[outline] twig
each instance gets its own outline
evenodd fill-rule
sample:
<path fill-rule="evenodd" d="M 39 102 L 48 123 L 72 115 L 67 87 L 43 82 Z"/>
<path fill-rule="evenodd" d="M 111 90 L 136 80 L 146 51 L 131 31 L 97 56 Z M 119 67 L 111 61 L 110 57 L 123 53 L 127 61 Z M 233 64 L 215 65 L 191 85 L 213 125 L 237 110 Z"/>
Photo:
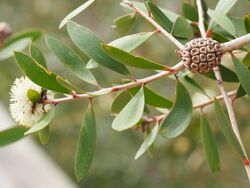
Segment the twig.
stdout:
<path fill-rule="evenodd" d="M 219 68 L 220 67 L 215 67 L 213 70 L 218 83 L 218 86 L 223 97 L 228 113 L 229 117 L 234 133 L 236 136 L 241 146 L 247 161 L 248 161 L 248 159 L 246 151 L 243 143 L 241 138 L 237 123 L 234 111 L 233 112 L 232 101 L 229 97 L 224 88 L 222 79 L 221 74 Z M 249 181 L 250 181 L 250 168 L 249 164 L 246 164 L 244 165 L 246 170 Z"/>
<path fill-rule="evenodd" d="M 144 18 L 150 23 L 158 30 L 170 40 L 180 49 L 182 49 L 185 47 L 169 33 L 164 29 L 150 17 L 141 10 L 138 8 L 131 2 L 127 0 L 123 0 L 123 2 L 132 8 L 135 12 L 139 14 Z"/>
<path fill-rule="evenodd" d="M 248 44 L 250 44 L 250 33 L 249 33 L 245 35 L 230 41 L 223 44 L 223 49 L 224 53 L 227 52 L 234 51 L 232 50 L 238 49 Z"/>
<path fill-rule="evenodd" d="M 44 104 L 57 104 L 63 102 L 67 102 L 80 99 L 92 97 L 98 93 L 100 94 L 98 95 L 103 95 L 109 93 L 113 91 L 117 91 L 119 90 L 132 88 L 138 86 L 143 82 L 148 83 L 159 79 L 167 76 L 173 74 L 173 72 L 169 71 L 164 71 L 166 72 L 161 72 L 156 74 L 149 77 L 137 80 L 137 82 L 133 82 L 112 87 L 102 89 L 92 92 L 84 94 L 78 95 L 77 99 L 72 96 L 65 97 L 52 100 L 48 100 L 44 101 L 43 100 Z M 229 45 L 226 43 L 222 44 L 224 47 L 224 53 L 230 51 L 231 48 L 235 49 L 234 45 L 238 47 L 242 47 L 247 44 L 250 43 L 250 40 L 248 43 L 244 42 L 250 39 L 250 35 L 248 34 L 246 35 L 241 37 L 237 39 L 230 41 L 230 48 L 226 47 Z M 171 69 L 175 72 L 177 73 L 183 69 L 184 69 L 183 63 L 181 62 L 172 67 Z"/>
<path fill-rule="evenodd" d="M 196 2 L 198 10 L 199 21 L 198 26 L 199 29 L 202 37 L 205 38 L 206 38 L 206 33 L 204 25 L 203 12 L 202 7 L 201 0 L 196 0 Z"/>
<path fill-rule="evenodd" d="M 194 106 L 193 105 L 193 109 L 203 108 L 211 104 L 213 104 L 214 100 L 214 98 L 212 98 L 212 99 L 202 103 L 198 104 Z M 232 91 L 231 91 L 226 94 L 230 97 L 232 97 L 238 92 L 236 90 Z M 220 96 L 216 96 L 217 101 L 218 100 L 222 100 L 223 99 L 223 95 L 218 95 Z"/>
<path fill-rule="evenodd" d="M 193 106 L 193 109 L 203 109 L 208 106 L 214 103 L 214 98 L 211 99 L 206 101 L 199 104 Z M 156 116 L 153 118 L 148 118 L 147 116 L 147 122 L 153 122 L 157 121 L 155 120 L 160 121 L 165 118 L 167 114 L 163 114 Z M 234 90 L 229 92 L 226 94 L 230 97 L 233 97 L 237 92 L 237 90 Z M 221 95 L 214 97 L 218 100 L 222 100 L 223 99 L 223 95 Z"/>
<path fill-rule="evenodd" d="M 72 96 L 73 95 L 65 97 L 51 100 L 47 100 L 43 101 L 43 104 L 58 104 L 64 102 L 68 102 L 73 100 L 77 100 L 85 98 L 88 98 L 100 95 L 104 95 L 113 92 L 117 92 L 117 91 L 129 89 L 140 85 L 149 83 L 164 77 L 174 74 L 178 72 L 184 68 L 184 66 L 182 62 L 179 62 L 179 63 L 172 67 L 171 70 L 172 71 L 163 71 L 154 75 L 144 78 L 136 80 L 136 81 L 125 84 L 120 85 L 106 88 L 96 91 L 83 94 L 76 95 Z"/>

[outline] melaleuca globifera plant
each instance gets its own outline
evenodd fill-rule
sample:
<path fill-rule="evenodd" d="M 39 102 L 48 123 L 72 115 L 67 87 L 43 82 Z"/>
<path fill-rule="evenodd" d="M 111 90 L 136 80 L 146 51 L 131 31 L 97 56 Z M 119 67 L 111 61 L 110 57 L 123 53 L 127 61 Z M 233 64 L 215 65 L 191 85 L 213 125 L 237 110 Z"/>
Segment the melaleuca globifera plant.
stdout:
<path fill-rule="evenodd" d="M 31 31 L 8 38 L 10 31 L 6 33 L 1 32 L 1 42 L 0 61 L 12 55 L 13 47 L 18 43 L 21 48 L 14 51 L 14 57 L 18 66 L 24 74 L 24 77 L 16 79 L 10 93 L 10 109 L 12 117 L 21 125 L 4 131 L 0 133 L 1 146 L 11 143 L 29 134 L 38 133 L 42 143 L 48 143 L 48 128 L 57 105 L 71 101 L 85 99 L 89 102 L 79 134 L 75 160 L 75 171 L 77 179 L 81 180 L 86 174 L 89 169 L 94 156 L 96 141 L 96 124 L 92 101 L 97 97 L 113 93 L 118 93 L 111 106 L 120 109 L 112 123 L 112 128 L 117 131 L 132 130 L 139 130 L 147 135 L 135 156 L 135 160 L 148 150 L 158 135 L 167 139 L 174 139 L 183 133 L 190 124 L 194 110 L 199 110 L 200 114 L 201 135 L 204 146 L 204 153 L 212 171 L 217 171 L 220 167 L 219 156 L 215 139 L 209 124 L 204 114 L 204 107 L 213 105 L 219 128 L 226 139 L 239 155 L 250 180 L 250 170 L 249 161 L 239 131 L 233 108 L 233 102 L 239 98 L 250 94 L 250 72 L 248 68 L 250 55 L 250 18 L 247 14 L 241 21 L 244 26 L 239 33 L 227 13 L 234 5 L 237 0 L 220 0 L 214 10 L 207 8 L 205 1 L 197 0 L 192 3 L 183 3 L 183 16 L 158 6 L 156 1 L 145 0 L 144 2 L 123 0 L 121 4 L 129 13 L 115 19 L 115 29 L 125 33 L 129 32 L 134 23 L 137 16 L 141 16 L 154 27 L 153 31 L 126 35 L 109 43 L 105 43 L 93 32 L 87 28 L 70 20 L 91 5 L 96 0 L 90 0 L 67 15 L 60 25 L 60 29 L 66 25 L 69 36 L 72 41 L 90 60 L 86 65 L 75 51 L 54 37 L 46 36 L 46 41 L 49 48 L 65 67 L 73 73 L 80 79 L 88 83 L 99 87 L 89 67 L 96 67 L 103 66 L 126 77 L 120 84 L 90 92 L 83 92 L 72 84 L 55 73 L 47 70 L 46 61 L 41 51 L 29 40 L 33 41 L 41 36 L 40 31 Z M 152 36 L 161 34 L 166 37 L 176 46 L 176 55 L 180 57 L 180 61 L 171 67 L 132 54 L 131 52 L 146 41 Z M 176 89 L 174 101 L 161 96 L 147 86 L 147 84 L 168 76 L 176 81 Z M 209 96 L 205 91 L 194 79 L 196 74 L 200 74 L 216 82 L 222 95 L 214 96 Z M 188 89 L 190 85 L 203 95 L 207 96 L 207 100 L 194 106 Z M 138 79 L 131 76 L 128 67 L 152 71 L 152 76 Z M 220 63 L 224 55 L 231 56 L 235 72 Z M 238 83 L 237 89 L 227 92 L 224 88 L 223 81 Z M 245 58 L 241 61 L 236 57 L 237 53 L 244 54 Z M 147 106 L 151 106 L 157 113 L 146 112 Z M 21 52 L 29 43 L 29 53 Z M 222 107 L 220 101 L 224 101 L 227 112 Z M 120 101 L 125 99 L 126 104 L 120 105 Z M 63 95 L 63 97 L 57 97 L 57 93 Z M 7 25 L 2 25 L 3 28 L 8 29 Z"/>

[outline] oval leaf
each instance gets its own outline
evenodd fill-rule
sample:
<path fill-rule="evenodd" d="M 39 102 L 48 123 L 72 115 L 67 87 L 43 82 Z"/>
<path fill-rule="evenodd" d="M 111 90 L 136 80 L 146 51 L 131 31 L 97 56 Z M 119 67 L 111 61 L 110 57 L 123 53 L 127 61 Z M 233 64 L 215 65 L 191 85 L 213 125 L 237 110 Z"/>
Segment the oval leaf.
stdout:
<path fill-rule="evenodd" d="M 215 112 L 219 127 L 224 135 L 227 141 L 239 154 L 242 158 L 246 158 L 244 156 L 244 153 L 236 136 L 233 131 L 231 127 L 231 125 L 228 118 L 226 114 L 222 108 L 218 100 L 215 97 L 214 102 Z"/>
<path fill-rule="evenodd" d="M 0 147 L 13 143 L 19 140 L 24 137 L 24 133 L 28 130 L 28 128 L 20 126 L 16 127 L 14 127 L 0 132 Z"/>
<path fill-rule="evenodd" d="M 22 51 L 29 45 L 30 41 L 30 39 L 28 38 L 23 38 L 25 39 L 21 39 L 12 43 L 7 46 L 3 47 L 5 48 L 0 49 L 0 61 L 3 60 L 4 60 L 13 56 L 13 51 L 18 50 L 18 51 Z"/>
<path fill-rule="evenodd" d="M 114 71 L 124 75 L 129 75 L 127 68 L 123 65 L 117 62 L 111 58 L 107 55 L 105 53 L 102 48 L 100 44 L 103 43 L 93 32 L 82 26 L 71 21 L 70 20 L 67 25 L 68 32 L 71 39 L 80 50 L 84 53 L 90 58 L 94 60 L 98 63 Z"/>
<path fill-rule="evenodd" d="M 157 123 L 156 123 L 149 134 L 147 136 L 142 144 L 138 150 L 135 156 L 135 160 L 139 158 L 141 156 L 148 150 L 155 140 L 157 136 L 159 124 Z"/>
<path fill-rule="evenodd" d="M 181 82 L 177 81 L 176 94 L 176 99 L 175 103 L 173 107 L 167 116 L 163 121 L 161 124 L 160 132 L 163 137 L 169 138 L 173 138 L 179 136 L 188 126 L 191 121 L 192 115 L 192 101 L 190 96 L 188 92 Z"/>
<path fill-rule="evenodd" d="M 39 31 L 34 30 L 30 31 L 23 31 L 19 33 L 18 33 L 13 36 L 9 38 L 5 41 L 5 45 L 7 46 L 13 43 L 22 39 L 29 39 L 33 41 L 34 41 L 38 39 L 42 36 L 42 33 Z"/>
<path fill-rule="evenodd" d="M 78 139 L 76 150 L 75 161 L 74 168 L 77 179 L 79 181 L 85 176 L 89 169 L 91 165 L 94 156 L 96 144 L 96 127 L 95 116 L 91 105 L 90 105 L 87 110 L 84 117 L 81 127 Z"/>
<path fill-rule="evenodd" d="M 94 77 L 91 73 L 90 71 L 85 69 L 85 64 L 78 54 L 70 48 L 65 45 L 61 42 L 53 37 L 47 36 L 47 44 L 50 49 L 58 58 L 63 65 L 80 79 L 94 85 L 97 85 L 97 83 Z"/>
<path fill-rule="evenodd" d="M 215 138 L 209 125 L 208 122 L 205 117 L 201 114 L 201 118 L 200 122 L 201 126 L 201 134 L 203 145 L 207 160 L 211 170 L 214 172 L 219 170 L 220 168 L 220 164 L 219 155 L 216 143 Z"/>
<path fill-rule="evenodd" d="M 219 12 L 224 15 L 228 13 L 230 9 L 234 6 L 237 1 L 238 0 L 219 0 L 219 1 L 216 6 L 215 10 Z"/>
<path fill-rule="evenodd" d="M 165 108 L 169 109 L 173 106 L 173 102 L 166 98 L 160 95 L 148 87 L 145 87 L 144 85 L 144 93 L 145 99 L 145 103 L 152 106 L 160 108 Z M 137 93 L 140 88 L 139 87 L 136 87 L 129 89 L 129 92 L 133 95 L 135 95 Z"/>
<path fill-rule="evenodd" d="M 89 0 L 87 1 L 83 4 L 77 8 L 75 9 L 66 16 L 61 22 L 59 26 L 59 30 L 60 29 L 70 20 L 76 16 L 90 6 L 95 0 Z"/>
<path fill-rule="evenodd" d="M 39 136 L 40 142 L 44 145 L 46 145 L 48 143 L 50 134 L 50 126 L 49 125 L 47 126 L 41 130 L 39 132 Z"/>
<path fill-rule="evenodd" d="M 142 33 L 138 33 L 122 37 L 123 38 L 119 38 L 109 43 L 108 44 L 108 45 L 119 48 L 127 52 L 129 52 L 133 50 L 138 47 L 150 38 L 154 33 L 155 32 L 144 32 Z"/>
<path fill-rule="evenodd" d="M 195 22 L 198 22 L 198 12 L 196 8 L 192 5 L 188 3 L 184 2 L 183 1 L 182 9 L 183 15 L 188 19 Z"/>
<path fill-rule="evenodd" d="M 234 55 L 233 57 L 233 61 L 238 79 L 239 79 L 242 86 L 247 93 L 249 96 L 250 94 L 250 71 L 247 66 L 243 65 Z"/>
<path fill-rule="evenodd" d="M 136 18 L 136 14 L 134 13 L 130 13 L 132 14 L 127 14 L 117 18 L 114 21 L 114 25 L 111 27 L 113 28 L 120 34 L 125 34 L 129 32 L 133 26 L 135 22 Z"/>
<path fill-rule="evenodd" d="M 181 15 L 179 15 L 174 12 L 161 7 L 158 8 L 169 18 L 171 22 L 175 22 L 175 20 Z M 148 13 L 148 11 L 144 3 L 136 1 L 133 1 L 133 3 L 134 5 L 145 13 Z M 121 5 L 122 6 L 126 8 L 134 11 L 131 7 L 126 4 L 127 3 L 122 2 Z"/>
<path fill-rule="evenodd" d="M 29 48 L 29 50 L 31 57 L 33 57 L 36 61 L 36 62 L 40 64 L 42 67 L 47 68 L 46 61 L 44 56 L 40 50 L 41 49 L 37 48 L 31 41 Z"/>
<path fill-rule="evenodd" d="M 191 40 L 193 37 L 194 36 L 192 27 L 191 26 L 187 20 L 183 17 L 179 17 L 175 22 L 172 30 L 173 37 L 174 36 L 178 38 Z M 183 32 L 184 31 L 186 32 Z"/>
<path fill-rule="evenodd" d="M 43 116 L 35 125 L 26 132 L 25 131 L 25 135 L 34 133 L 39 131 L 45 128 L 51 121 L 54 115 L 54 108 L 53 108 Z"/>
<path fill-rule="evenodd" d="M 170 33 L 172 29 L 173 24 L 165 14 L 153 3 L 152 2 L 148 2 L 147 5 L 150 11 L 155 19 L 166 31 Z"/>
<path fill-rule="evenodd" d="M 250 14 L 249 14 L 245 16 L 244 21 L 245 31 L 246 29 L 247 33 L 250 33 Z"/>
<path fill-rule="evenodd" d="M 134 126 L 141 118 L 143 114 L 145 102 L 143 88 L 143 86 L 137 93 L 122 110 L 115 118 L 113 121 L 112 126 L 113 129 L 118 131 L 122 131 L 130 128 Z"/>
<path fill-rule="evenodd" d="M 44 88 L 54 91 L 64 93 L 70 93 L 71 91 L 60 85 L 57 81 L 57 77 L 58 77 L 55 73 L 51 72 L 49 72 L 43 67 L 34 60 L 33 58 L 26 54 L 21 52 L 17 52 L 17 50 L 14 54 L 16 62 L 20 68 L 23 73 L 31 80 L 38 85 Z"/>
<path fill-rule="evenodd" d="M 114 114 L 116 114 L 120 112 L 126 105 L 130 100 L 131 99 L 131 95 L 126 91 L 122 92 L 116 96 L 112 103 L 111 108 L 111 112 Z"/>
<path fill-rule="evenodd" d="M 133 56 L 133 55 L 118 48 L 103 44 L 103 46 L 102 44 L 104 50 L 110 57 L 119 62 L 126 65 L 137 68 L 141 69 L 160 70 L 164 70 L 165 66 L 162 65 L 149 60 L 145 59 L 141 57 Z"/>
<path fill-rule="evenodd" d="M 210 16 L 213 21 L 214 21 L 219 25 L 225 30 L 232 35 L 235 36 L 236 34 L 235 28 L 231 20 L 226 16 L 222 14 L 221 13 L 221 12 L 214 10 L 209 9 L 208 11 L 208 15 Z"/>
<path fill-rule="evenodd" d="M 226 82 L 236 82 L 238 83 L 239 81 L 236 74 L 234 74 L 236 73 L 226 67 L 220 64 L 219 67 L 221 72 L 222 78 L 223 81 Z M 211 79 L 216 80 L 216 78 L 213 72 L 214 71 L 210 71 L 207 73 L 201 75 L 203 75 L 210 78 Z"/>
<path fill-rule="evenodd" d="M 183 80 L 185 85 L 185 83 L 187 84 L 193 88 L 193 90 L 194 90 L 204 95 L 208 96 L 208 95 L 202 87 L 194 80 L 190 77 L 186 75 L 184 76 L 183 76 L 182 80 Z"/>
<path fill-rule="evenodd" d="M 121 49 L 127 52 L 129 52 L 133 50 L 138 47 L 151 37 L 155 32 L 145 32 L 141 33 L 138 33 L 122 37 L 123 38 L 119 38 L 109 43 L 107 43 L 111 46 L 113 46 Z M 94 69 L 99 67 L 99 64 L 97 63 L 92 59 L 87 63 L 86 68 L 87 69 Z"/>

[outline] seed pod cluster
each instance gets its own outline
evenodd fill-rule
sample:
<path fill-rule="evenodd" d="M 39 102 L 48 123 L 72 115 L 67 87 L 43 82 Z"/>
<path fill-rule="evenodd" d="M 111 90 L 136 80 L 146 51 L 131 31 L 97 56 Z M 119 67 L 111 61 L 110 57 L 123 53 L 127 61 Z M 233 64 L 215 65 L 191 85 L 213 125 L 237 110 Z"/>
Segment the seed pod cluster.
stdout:
<path fill-rule="evenodd" d="M 214 40 L 210 38 L 198 38 L 192 40 L 185 45 L 184 49 L 180 50 L 179 52 L 183 62 L 186 68 L 192 72 L 197 73 L 205 73 L 209 71 L 220 64 L 222 55 L 224 54 L 222 52 L 222 48 L 221 44 Z"/>

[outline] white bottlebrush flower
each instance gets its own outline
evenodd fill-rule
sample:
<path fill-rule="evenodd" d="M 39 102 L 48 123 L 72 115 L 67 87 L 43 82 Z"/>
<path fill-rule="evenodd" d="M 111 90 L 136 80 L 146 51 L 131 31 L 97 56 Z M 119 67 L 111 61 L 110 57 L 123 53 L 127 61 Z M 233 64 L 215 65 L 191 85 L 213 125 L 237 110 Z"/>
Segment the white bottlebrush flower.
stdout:
<path fill-rule="evenodd" d="M 15 121 L 21 125 L 28 127 L 31 127 L 37 123 L 39 119 L 41 119 L 44 115 L 47 112 L 51 109 L 51 105 L 46 105 L 39 103 L 35 103 L 30 100 L 28 96 L 28 91 L 31 90 L 38 92 L 40 94 L 42 94 L 42 88 L 34 83 L 26 77 L 22 77 L 16 79 L 11 88 L 10 97 L 10 111 L 12 116 Z M 54 93 L 50 91 L 47 91 L 46 96 L 47 99 L 53 99 L 54 97 Z"/>

